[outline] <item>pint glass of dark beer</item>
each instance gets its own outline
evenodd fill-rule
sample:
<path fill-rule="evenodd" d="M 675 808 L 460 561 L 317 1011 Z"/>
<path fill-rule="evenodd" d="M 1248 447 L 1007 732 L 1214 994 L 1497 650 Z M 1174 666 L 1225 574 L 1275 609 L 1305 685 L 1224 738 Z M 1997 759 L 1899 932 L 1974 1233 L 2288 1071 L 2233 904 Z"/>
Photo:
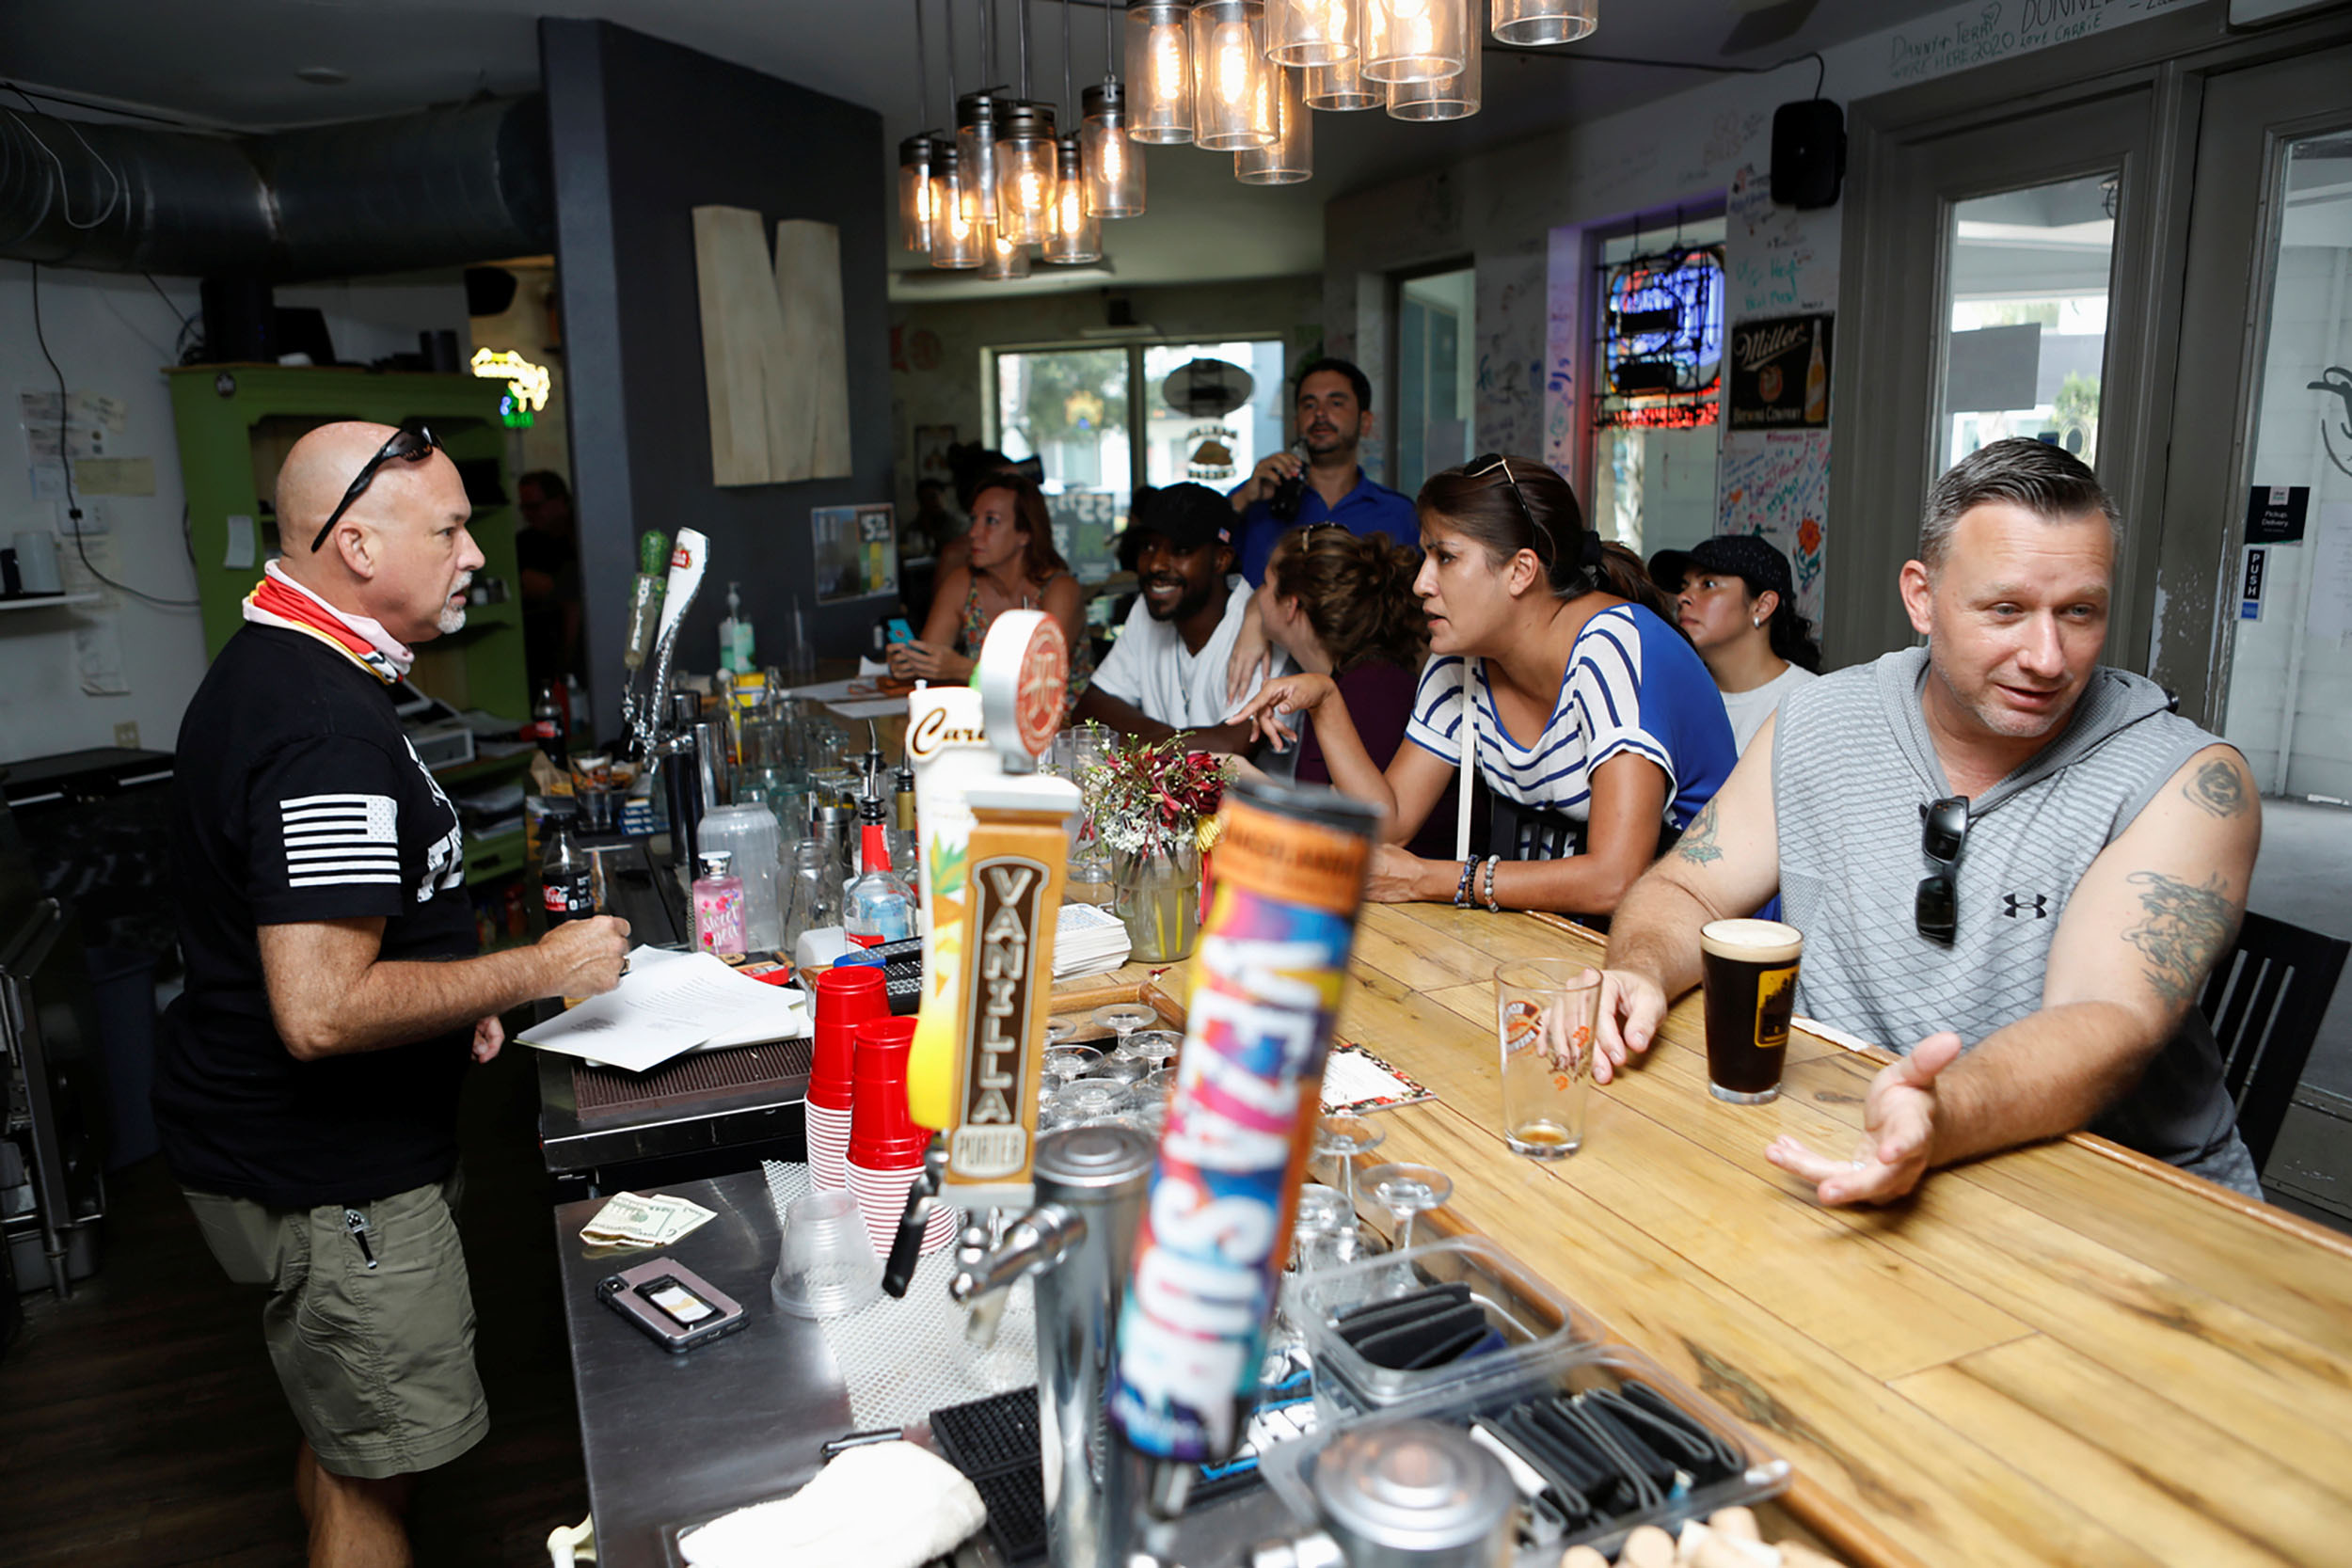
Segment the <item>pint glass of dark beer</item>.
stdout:
<path fill-rule="evenodd" d="M 1769 1102 L 1778 1097 L 1804 938 L 1797 928 L 1779 922 L 1753 919 L 1712 921 L 1702 929 L 1705 1022 L 1710 1091 L 1719 1099 L 1746 1105 Z"/>

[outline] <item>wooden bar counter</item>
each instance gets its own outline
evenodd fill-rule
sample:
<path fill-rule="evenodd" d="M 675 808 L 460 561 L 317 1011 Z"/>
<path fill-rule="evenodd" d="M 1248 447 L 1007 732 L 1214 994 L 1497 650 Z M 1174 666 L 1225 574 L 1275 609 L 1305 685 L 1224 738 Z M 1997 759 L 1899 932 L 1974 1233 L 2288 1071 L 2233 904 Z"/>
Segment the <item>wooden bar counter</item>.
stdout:
<path fill-rule="evenodd" d="M 1491 968 L 1507 958 L 1600 952 L 1591 935 L 1539 917 L 1417 905 L 1367 907 L 1339 1032 L 1422 1080 L 1437 1101 L 1378 1114 L 1388 1139 L 1368 1160 L 1424 1161 L 1453 1175 L 1455 1193 L 1436 1226 L 1481 1230 L 1757 1432 L 1799 1467 L 1790 1511 L 1864 1559 L 1872 1535 L 1926 1564 L 2352 1563 L 2352 1242 L 2086 1136 L 1931 1173 L 1910 1201 L 1888 1209 L 1826 1210 L 1762 1153 L 1784 1132 L 1835 1154 L 1853 1147 L 1876 1059 L 1806 1035 L 1791 1037 L 1782 1098 L 1764 1107 L 1731 1106 L 1708 1096 L 1697 996 L 1677 1006 L 1645 1061 L 1591 1096 L 1582 1151 L 1549 1164 L 1512 1155 L 1502 1138 Z M 1190 964 L 1120 972 L 1183 1006 Z"/>

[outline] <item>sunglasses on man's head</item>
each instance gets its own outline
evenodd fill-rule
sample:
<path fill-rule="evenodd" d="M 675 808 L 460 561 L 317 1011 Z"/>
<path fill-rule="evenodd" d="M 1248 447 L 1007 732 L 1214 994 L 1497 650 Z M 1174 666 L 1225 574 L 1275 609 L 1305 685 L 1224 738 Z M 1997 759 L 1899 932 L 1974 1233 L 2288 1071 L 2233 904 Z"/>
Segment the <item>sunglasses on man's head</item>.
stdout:
<path fill-rule="evenodd" d="M 1499 453 L 1487 453 L 1475 458 L 1462 470 L 1466 478 L 1481 478 L 1499 469 L 1533 531 L 1548 546 L 1542 553 L 1549 567 L 1556 560 L 1557 543 L 1549 529 L 1538 518 L 1511 471 L 1507 457 Z"/>
<path fill-rule="evenodd" d="M 315 554 L 328 538 L 337 522 L 364 493 L 380 468 L 392 461 L 422 462 L 440 445 L 423 423 L 409 423 L 397 430 L 358 472 L 311 544 L 310 551 Z"/>
<path fill-rule="evenodd" d="M 1922 805 L 1923 830 L 1922 853 L 1937 869 L 1918 883 L 1915 895 L 1915 925 L 1919 935 L 1948 945 L 1955 940 L 1957 928 L 1957 865 L 1970 825 L 1969 798 L 1953 796 Z"/>

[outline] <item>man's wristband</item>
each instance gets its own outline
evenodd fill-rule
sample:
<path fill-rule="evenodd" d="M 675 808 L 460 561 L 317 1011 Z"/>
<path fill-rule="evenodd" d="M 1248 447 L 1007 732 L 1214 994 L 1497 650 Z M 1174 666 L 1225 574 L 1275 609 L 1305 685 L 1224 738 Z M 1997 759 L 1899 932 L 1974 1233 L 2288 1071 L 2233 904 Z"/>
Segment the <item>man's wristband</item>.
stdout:
<path fill-rule="evenodd" d="M 1454 897 L 1454 905 L 1457 908 L 1469 908 L 1472 884 L 1480 863 L 1475 858 L 1463 862 L 1461 873 Z"/>

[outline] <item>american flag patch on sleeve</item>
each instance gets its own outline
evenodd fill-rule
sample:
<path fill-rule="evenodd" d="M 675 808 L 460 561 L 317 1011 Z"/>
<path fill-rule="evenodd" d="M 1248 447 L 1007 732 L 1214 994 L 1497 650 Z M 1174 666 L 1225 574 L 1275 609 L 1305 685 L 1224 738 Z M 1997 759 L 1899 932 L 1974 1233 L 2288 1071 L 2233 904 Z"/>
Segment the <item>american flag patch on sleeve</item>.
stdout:
<path fill-rule="evenodd" d="M 373 794 L 315 794 L 280 802 L 289 887 L 306 888 L 378 883 L 399 885 L 401 878 L 397 834 L 397 805 L 391 798 Z"/>

